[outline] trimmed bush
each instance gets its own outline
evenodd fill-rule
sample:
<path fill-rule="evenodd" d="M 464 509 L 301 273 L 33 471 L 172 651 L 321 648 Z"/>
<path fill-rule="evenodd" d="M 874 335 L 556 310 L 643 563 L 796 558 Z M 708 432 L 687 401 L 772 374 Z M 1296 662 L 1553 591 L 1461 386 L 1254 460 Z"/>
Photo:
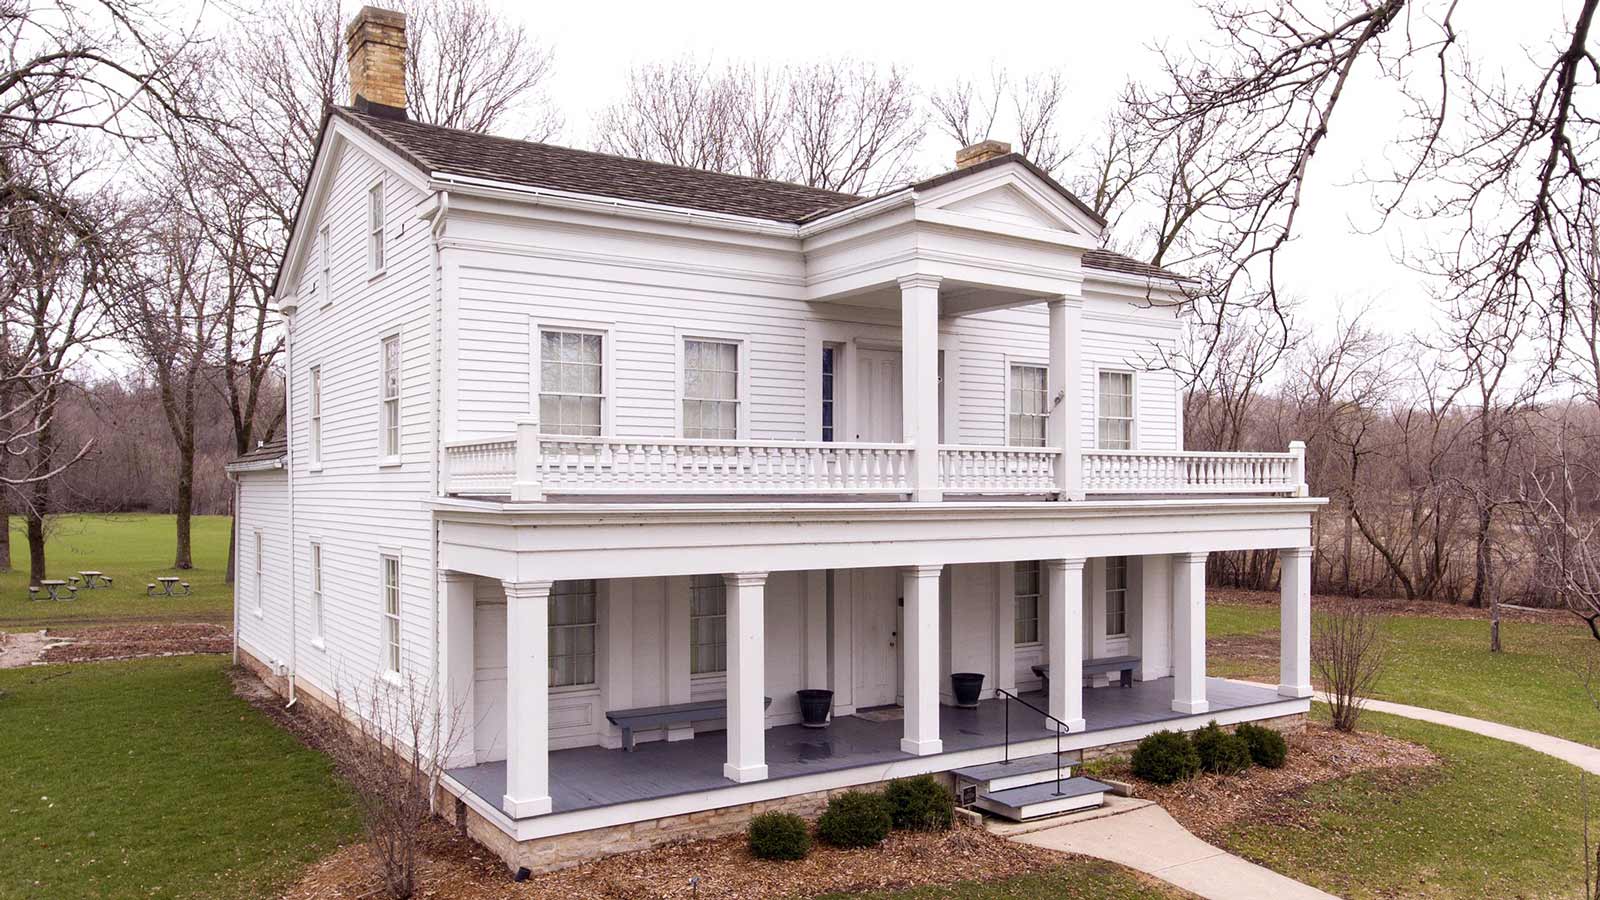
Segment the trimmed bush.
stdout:
<path fill-rule="evenodd" d="M 931 775 L 921 775 L 916 777 L 894 780 L 885 788 L 884 797 L 890 808 L 893 827 L 897 829 L 921 831 L 939 831 L 951 829 L 953 822 L 954 801 L 950 792 Z"/>
<path fill-rule="evenodd" d="M 1223 729 L 1213 721 L 1193 735 L 1192 742 L 1199 759 L 1202 770 L 1206 772 L 1225 775 L 1237 774 L 1249 768 L 1252 762 L 1249 746 L 1244 738 Z"/>
<path fill-rule="evenodd" d="M 1264 767 L 1276 769 L 1285 766 L 1288 750 L 1286 741 L 1280 733 L 1273 729 L 1251 723 L 1243 723 L 1236 727 L 1235 734 L 1244 740 L 1254 763 Z"/>
<path fill-rule="evenodd" d="M 1164 730 L 1148 736 L 1139 742 L 1131 758 L 1132 771 L 1136 777 L 1160 785 L 1168 785 L 1192 776 L 1200 770 L 1200 759 L 1193 745 L 1187 736 L 1178 732 Z"/>
<path fill-rule="evenodd" d="M 797 815 L 773 811 L 756 816 L 751 822 L 747 832 L 750 851 L 756 858 L 768 860 L 800 860 L 806 856 L 811 846 L 811 838 L 805 821 Z"/>
<path fill-rule="evenodd" d="M 881 794 L 856 791 L 848 791 L 832 798 L 817 823 L 818 838 L 833 846 L 843 848 L 863 848 L 877 845 L 888 835 L 893 823 L 889 805 Z"/>

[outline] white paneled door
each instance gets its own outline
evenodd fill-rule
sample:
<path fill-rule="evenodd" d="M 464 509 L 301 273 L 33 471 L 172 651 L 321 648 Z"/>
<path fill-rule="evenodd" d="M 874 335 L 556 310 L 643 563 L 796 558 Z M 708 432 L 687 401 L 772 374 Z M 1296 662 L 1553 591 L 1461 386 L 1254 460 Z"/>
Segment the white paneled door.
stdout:
<path fill-rule="evenodd" d="M 867 442 L 898 442 L 902 440 L 902 356 L 900 350 L 862 348 L 857 351 L 859 379 L 859 401 L 855 408 L 853 431 L 855 440 Z"/>
<path fill-rule="evenodd" d="M 851 569 L 853 602 L 855 674 L 854 696 L 857 709 L 894 704 L 897 700 L 901 668 L 897 571 L 891 568 Z"/>

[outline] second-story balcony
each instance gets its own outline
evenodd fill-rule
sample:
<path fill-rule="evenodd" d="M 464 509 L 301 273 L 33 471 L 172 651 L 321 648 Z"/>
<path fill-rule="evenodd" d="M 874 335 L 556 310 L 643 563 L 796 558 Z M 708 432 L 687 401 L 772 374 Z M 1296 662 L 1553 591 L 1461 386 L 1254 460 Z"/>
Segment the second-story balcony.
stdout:
<path fill-rule="evenodd" d="M 445 448 L 444 489 L 448 495 L 529 501 L 564 499 L 789 497 L 799 499 L 1011 498 L 1048 499 L 1169 497 L 1197 495 L 1304 496 L 1304 450 L 1298 442 L 1282 453 L 1083 450 L 1072 460 L 1055 448 L 964 445 L 938 446 L 935 487 L 917 485 L 916 447 L 908 443 L 856 443 L 575 437 L 539 433 L 535 423 L 527 422 L 514 434 L 495 439 L 449 442 Z"/>

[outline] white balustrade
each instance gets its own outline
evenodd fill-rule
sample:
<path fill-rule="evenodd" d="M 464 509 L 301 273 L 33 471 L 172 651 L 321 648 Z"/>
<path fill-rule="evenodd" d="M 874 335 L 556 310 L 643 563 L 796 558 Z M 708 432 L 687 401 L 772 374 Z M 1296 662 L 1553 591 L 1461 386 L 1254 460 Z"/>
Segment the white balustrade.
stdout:
<path fill-rule="evenodd" d="M 1279 453 L 1242 453 L 1167 451 L 1113 451 L 1098 450 L 1082 452 L 1082 480 L 1085 494 L 1303 494 L 1303 457 L 1299 452 Z"/>
<path fill-rule="evenodd" d="M 493 496 L 509 494 L 512 486 L 516 445 L 515 439 L 497 439 L 484 441 L 460 441 L 447 443 L 445 447 L 446 474 L 445 491 L 450 494 Z"/>
<path fill-rule="evenodd" d="M 939 452 L 940 488 L 946 492 L 963 493 L 1048 493 L 1056 491 L 1054 462 L 1061 452 L 1055 448 L 943 445 Z"/>

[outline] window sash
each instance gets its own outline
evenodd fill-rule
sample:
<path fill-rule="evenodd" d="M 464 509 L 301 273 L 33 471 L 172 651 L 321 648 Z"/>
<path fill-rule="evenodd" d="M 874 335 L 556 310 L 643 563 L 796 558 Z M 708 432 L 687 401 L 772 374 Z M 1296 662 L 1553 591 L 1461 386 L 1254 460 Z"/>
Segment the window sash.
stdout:
<path fill-rule="evenodd" d="M 597 599 L 597 584 L 594 580 L 558 581 L 552 587 L 548 602 L 548 673 L 550 687 L 567 687 L 589 685 L 596 683 Z"/>
<path fill-rule="evenodd" d="M 1127 632 L 1126 617 L 1126 603 L 1128 584 L 1127 557 L 1108 557 L 1105 562 L 1105 587 L 1106 633 L 1108 637 L 1116 637 L 1125 636 Z"/>
<path fill-rule="evenodd" d="M 726 584 L 721 575 L 696 575 L 691 577 L 690 598 L 690 643 L 691 675 L 723 673 L 727 670 L 727 630 L 726 619 L 727 607 Z"/>
<path fill-rule="evenodd" d="M 1101 371 L 1098 379 L 1099 393 L 1097 435 L 1097 444 L 1100 449 L 1113 450 L 1128 450 L 1133 449 L 1135 411 L 1133 389 L 1133 374 L 1129 372 L 1117 372 Z"/>
<path fill-rule="evenodd" d="M 262 532 L 255 531 L 253 537 L 254 550 L 253 557 L 254 592 L 255 609 L 259 613 L 263 608 L 263 588 L 262 581 L 264 568 L 263 563 L 263 548 L 264 542 Z"/>
<path fill-rule="evenodd" d="M 372 187 L 369 192 L 369 219 L 368 223 L 369 241 L 369 263 L 370 271 L 375 274 L 385 269 L 385 208 L 384 185 L 380 182 Z"/>
<path fill-rule="evenodd" d="M 400 393 L 400 339 L 398 334 L 382 339 L 382 421 L 381 425 L 383 454 L 386 458 L 397 458 L 401 452 Z"/>
<path fill-rule="evenodd" d="M 540 429 L 543 433 L 598 437 L 602 432 L 604 401 L 604 380 L 603 335 L 584 332 L 540 330 L 540 372 L 539 413 Z"/>
<path fill-rule="evenodd" d="M 685 438 L 709 440 L 738 438 L 739 397 L 739 344 L 730 342 L 699 340 L 685 340 L 684 345 L 683 432 Z"/>
<path fill-rule="evenodd" d="M 312 465 L 320 465 L 322 457 L 322 433 L 321 372 L 319 366 L 313 366 L 310 370 L 310 448 Z"/>
<path fill-rule="evenodd" d="M 324 306 L 331 301 L 331 274 L 330 241 L 328 226 L 324 225 L 319 232 L 320 279 L 319 290 L 319 299 Z"/>
<path fill-rule="evenodd" d="M 400 565 L 398 557 L 386 555 L 383 558 L 383 594 L 386 650 L 388 671 L 396 673 L 400 672 L 401 652 L 401 620 Z"/>
<path fill-rule="evenodd" d="M 312 542 L 310 546 L 311 558 L 311 592 L 312 596 L 314 636 L 320 639 L 324 633 L 323 575 L 322 568 L 322 548 L 320 543 Z"/>
<path fill-rule="evenodd" d="M 836 418 L 837 412 L 835 399 L 836 383 L 835 369 L 838 357 L 837 348 L 826 345 L 822 349 L 821 372 L 821 441 L 826 442 L 834 442 L 836 438 Z"/>
<path fill-rule="evenodd" d="M 1045 446 L 1047 441 L 1048 403 L 1048 367 L 1028 365 L 1011 365 L 1010 370 L 1010 404 L 1008 430 L 1008 443 L 1012 446 Z"/>
<path fill-rule="evenodd" d="M 1043 594 L 1042 567 L 1038 561 L 1019 561 L 1014 564 L 1014 590 L 1016 611 L 1014 634 L 1014 644 L 1040 644 L 1039 615 L 1040 600 Z"/>

